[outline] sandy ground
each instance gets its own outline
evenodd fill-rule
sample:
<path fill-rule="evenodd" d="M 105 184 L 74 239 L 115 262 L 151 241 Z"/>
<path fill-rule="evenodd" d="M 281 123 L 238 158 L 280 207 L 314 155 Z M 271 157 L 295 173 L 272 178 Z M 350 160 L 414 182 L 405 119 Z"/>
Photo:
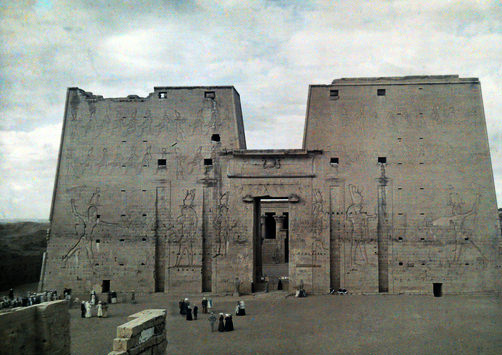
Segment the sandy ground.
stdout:
<path fill-rule="evenodd" d="M 79 309 L 71 309 L 72 354 L 107 354 L 111 349 L 117 326 L 125 322 L 128 315 L 147 308 L 167 308 L 167 354 L 346 354 L 502 354 L 502 299 L 494 296 L 446 296 L 442 297 L 399 295 L 377 295 L 311 296 L 301 299 L 290 297 L 280 291 L 266 294 L 262 293 L 242 297 L 246 302 L 246 317 L 233 317 L 235 332 L 211 333 L 207 315 L 200 314 L 197 321 L 186 321 L 178 312 L 178 296 L 155 294 L 137 297 L 138 304 L 123 303 L 110 306 L 111 318 L 103 319 L 99 318 L 81 319 Z M 213 297 L 214 311 L 229 313 L 233 311 L 237 298 L 229 297 Z M 200 306 L 201 294 L 189 298 Z"/>

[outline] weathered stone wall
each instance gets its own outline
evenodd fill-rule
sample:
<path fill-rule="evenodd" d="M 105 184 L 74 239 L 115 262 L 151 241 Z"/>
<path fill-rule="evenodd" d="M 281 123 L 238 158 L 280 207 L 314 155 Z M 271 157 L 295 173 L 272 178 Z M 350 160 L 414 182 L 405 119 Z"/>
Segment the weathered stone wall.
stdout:
<path fill-rule="evenodd" d="M 69 89 L 51 218 L 51 228 L 44 287 L 69 287 L 77 291 L 99 290 L 103 280 L 109 280 L 112 291 L 144 291 L 233 292 L 235 277 L 239 277 L 242 292 L 249 292 L 262 274 L 261 265 L 270 258 L 260 247 L 260 199 L 285 198 L 289 220 L 289 273 L 291 289 L 302 283 L 308 292 L 326 292 L 331 288 L 346 288 L 353 292 L 431 292 L 432 283 L 444 283 L 443 292 L 494 291 L 500 271 L 501 238 L 479 80 L 447 76 L 335 80 L 331 85 L 310 86 L 303 150 L 246 150 L 239 96 L 233 87 L 156 88 L 147 98 L 104 99 L 74 88 Z"/>
<path fill-rule="evenodd" d="M 68 310 L 68 306 L 66 301 L 51 301 L 27 307 L 17 308 L 0 313 L 0 339 L 2 339 L 2 344 L 0 347 L 0 354 L 48 354 L 61 355 L 70 354 L 70 316 Z"/>
<path fill-rule="evenodd" d="M 78 89 L 69 89 L 51 219 L 51 230 L 47 256 L 45 287 L 71 287 L 76 290 L 100 289 L 103 280 L 110 280 L 111 290 L 161 291 L 179 288 L 201 292 L 203 209 L 203 195 L 208 189 L 218 191 L 220 170 L 219 153 L 223 151 L 244 148 L 243 137 L 237 137 L 242 125 L 237 92 L 231 87 L 203 88 L 155 88 L 155 92 L 145 98 L 131 96 L 123 99 L 104 99 Z"/>
<path fill-rule="evenodd" d="M 334 284 L 356 291 L 378 291 L 379 286 L 388 288 L 389 292 L 430 292 L 433 282 L 443 283 L 444 292 L 464 292 L 493 290 L 495 281 L 500 273 L 500 251 L 497 247 L 500 239 L 497 222 L 495 192 L 479 81 L 475 79 L 460 79 L 456 76 L 441 77 L 425 77 L 335 80 L 331 85 L 315 85 L 310 88 L 304 149 L 324 149 L 324 154 L 316 160 L 316 173 L 325 178 L 316 181 L 316 186 L 322 186 L 327 208 L 331 216 L 332 244 L 335 248 Z M 386 163 L 378 164 L 378 157 L 386 157 Z M 338 158 L 340 162 L 330 164 L 330 158 Z"/>
<path fill-rule="evenodd" d="M 165 354 L 167 344 L 166 331 L 166 310 L 160 309 L 148 309 L 134 314 L 128 317 L 130 321 L 117 327 L 117 336 L 113 342 L 113 351 L 108 355 L 140 355 L 142 354 L 157 355 Z"/>

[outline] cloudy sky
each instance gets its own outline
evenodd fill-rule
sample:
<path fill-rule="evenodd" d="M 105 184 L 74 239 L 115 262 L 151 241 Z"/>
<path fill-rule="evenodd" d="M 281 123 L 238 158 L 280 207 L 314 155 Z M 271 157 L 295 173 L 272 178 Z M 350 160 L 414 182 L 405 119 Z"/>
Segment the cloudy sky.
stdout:
<path fill-rule="evenodd" d="M 147 95 L 155 86 L 216 85 L 234 85 L 241 95 L 248 148 L 300 148 L 309 84 L 329 84 L 333 78 L 357 76 L 390 76 L 432 74 L 458 74 L 462 77 L 479 77 L 481 81 L 499 206 L 502 202 L 502 6 L 501 0 L 456 1 L 438 0 L 416 1 L 333 1 L 247 1 L 243 0 L 197 1 L 109 1 L 1 0 L 0 9 L 0 218 L 48 218 L 62 123 L 66 88 L 76 86 L 106 97 L 118 97 L 130 94 Z"/>

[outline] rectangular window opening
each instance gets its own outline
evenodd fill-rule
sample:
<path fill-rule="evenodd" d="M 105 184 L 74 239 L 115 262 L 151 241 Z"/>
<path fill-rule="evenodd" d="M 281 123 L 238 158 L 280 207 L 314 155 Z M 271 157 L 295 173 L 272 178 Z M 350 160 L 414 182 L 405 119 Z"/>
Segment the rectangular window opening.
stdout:
<path fill-rule="evenodd" d="M 377 89 L 377 96 L 385 96 L 386 94 L 386 89 Z"/>
<path fill-rule="evenodd" d="M 220 142 L 220 135 L 218 134 L 214 134 L 211 136 L 211 140 L 215 142 Z"/>
<path fill-rule="evenodd" d="M 204 165 L 207 166 L 212 166 L 213 164 L 212 159 L 204 159 Z"/>
<path fill-rule="evenodd" d="M 166 99 L 167 97 L 167 92 L 159 92 L 159 98 L 162 99 Z"/>
<path fill-rule="evenodd" d="M 166 160 L 167 159 L 158 159 L 158 168 L 166 168 L 167 163 Z"/>
<path fill-rule="evenodd" d="M 335 164 L 339 164 L 339 158 L 337 157 L 331 157 L 330 160 L 330 164 L 334 165 Z"/>
<path fill-rule="evenodd" d="M 378 157 L 378 163 L 382 164 L 386 164 L 387 162 L 386 157 Z"/>
<path fill-rule="evenodd" d="M 339 98 L 339 90 L 335 89 L 331 89 L 333 90 L 330 90 L 330 99 L 335 99 L 335 100 Z"/>
<path fill-rule="evenodd" d="M 213 91 L 207 91 L 204 93 L 204 97 L 210 99 L 215 99 L 215 92 Z"/>

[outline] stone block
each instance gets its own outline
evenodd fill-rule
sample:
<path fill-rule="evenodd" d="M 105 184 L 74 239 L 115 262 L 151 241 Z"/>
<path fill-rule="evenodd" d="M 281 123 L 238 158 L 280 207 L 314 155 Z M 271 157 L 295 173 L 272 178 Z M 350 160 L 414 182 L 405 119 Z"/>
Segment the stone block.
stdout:
<path fill-rule="evenodd" d="M 141 316 L 130 321 L 124 324 L 117 327 L 117 338 L 130 338 L 141 333 L 145 329 L 153 327 L 159 319 L 164 319 L 164 316 L 154 315 L 147 315 Z"/>
<path fill-rule="evenodd" d="M 140 354 L 144 352 L 148 349 L 151 348 L 164 341 L 163 336 L 164 335 L 157 335 L 159 336 L 154 336 L 143 343 L 140 344 L 135 347 L 128 350 L 129 355 L 136 355 Z"/>
<path fill-rule="evenodd" d="M 133 347 L 137 345 L 139 337 L 135 336 L 137 337 L 129 338 L 115 338 L 113 341 L 113 350 L 116 351 L 126 351 Z"/>
<path fill-rule="evenodd" d="M 131 315 L 126 319 L 131 320 L 145 316 L 154 315 L 165 316 L 166 314 L 166 310 L 164 309 L 146 309 L 148 310 L 143 310 L 134 314 Z"/>

